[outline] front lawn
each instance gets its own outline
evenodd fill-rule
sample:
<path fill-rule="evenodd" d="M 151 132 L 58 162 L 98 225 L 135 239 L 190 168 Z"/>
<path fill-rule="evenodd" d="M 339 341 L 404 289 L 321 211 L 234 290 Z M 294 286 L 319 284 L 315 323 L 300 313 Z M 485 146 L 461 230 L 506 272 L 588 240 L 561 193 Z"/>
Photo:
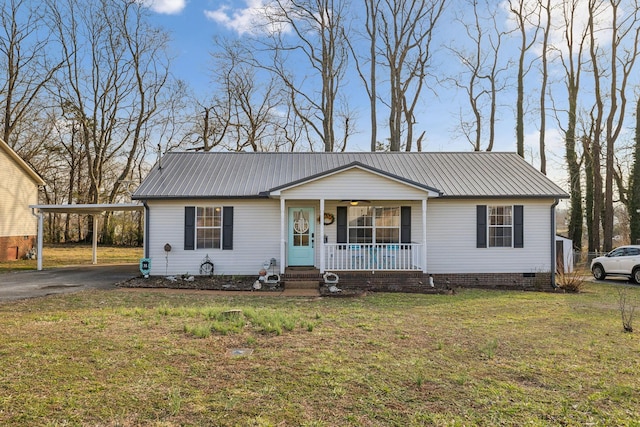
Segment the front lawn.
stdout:
<path fill-rule="evenodd" d="M 640 322 L 635 333 L 623 333 L 618 303 L 620 287 L 637 306 L 640 299 L 640 286 L 589 284 L 582 294 L 465 290 L 453 295 L 376 294 L 358 298 L 289 298 L 273 296 L 218 296 L 207 293 L 115 290 L 87 292 L 0 304 L 0 425 L 33 425 L 271 426 L 566 425 L 635 425 L 640 419 Z"/>

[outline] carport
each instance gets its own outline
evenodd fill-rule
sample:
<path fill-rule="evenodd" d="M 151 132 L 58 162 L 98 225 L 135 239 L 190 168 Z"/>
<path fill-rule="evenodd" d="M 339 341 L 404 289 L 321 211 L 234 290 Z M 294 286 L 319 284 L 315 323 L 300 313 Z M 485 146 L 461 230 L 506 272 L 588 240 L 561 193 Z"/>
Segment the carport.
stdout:
<path fill-rule="evenodd" d="M 92 264 L 97 264 L 97 247 L 98 225 L 97 216 L 107 211 L 144 211 L 144 207 L 142 204 L 132 203 L 124 204 L 73 204 L 51 205 L 30 205 L 31 210 L 38 218 L 37 249 L 37 270 L 42 270 L 43 248 L 44 213 L 71 213 L 93 215 Z"/>

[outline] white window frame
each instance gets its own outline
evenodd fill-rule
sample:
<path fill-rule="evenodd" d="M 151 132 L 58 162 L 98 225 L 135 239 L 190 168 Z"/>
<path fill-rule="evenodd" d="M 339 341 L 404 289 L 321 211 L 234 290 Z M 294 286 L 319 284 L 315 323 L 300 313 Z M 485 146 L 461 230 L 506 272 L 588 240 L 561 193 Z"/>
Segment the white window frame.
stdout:
<path fill-rule="evenodd" d="M 223 227 L 223 210 L 222 206 L 196 206 L 195 231 L 195 249 L 222 249 L 222 241 L 223 235 L 222 231 Z M 211 225 L 200 225 L 201 218 L 206 221 L 206 216 L 202 217 L 201 212 L 206 210 L 210 208 L 212 213 L 211 218 Z M 199 232 L 202 231 L 206 231 L 210 230 L 214 233 L 210 236 L 205 236 L 200 239 Z M 216 229 L 219 236 L 216 243 Z M 219 219 L 216 226 L 216 218 L 220 218 Z M 219 213 L 218 217 L 215 213 Z M 207 243 L 211 243 L 208 246 Z"/>
<path fill-rule="evenodd" d="M 399 244 L 401 239 L 401 206 L 348 206 L 347 213 L 347 242 L 353 244 Z M 387 226 L 389 225 L 377 225 L 376 221 L 378 209 L 397 209 L 397 225 Z M 371 225 L 353 226 L 351 225 L 351 221 L 359 216 L 353 214 L 354 211 L 363 209 L 371 209 L 371 215 L 366 218 L 371 218 Z M 355 242 L 351 240 L 351 230 L 355 229 L 371 229 L 371 242 Z M 377 242 L 377 230 L 381 230 L 383 229 L 393 229 L 397 230 L 397 242 Z"/>
<path fill-rule="evenodd" d="M 487 246 L 491 248 L 513 248 L 514 240 L 514 205 L 487 205 Z M 492 230 L 496 230 L 499 229 L 509 229 L 510 233 L 507 235 L 503 235 L 499 236 L 493 235 Z M 496 213 L 496 215 L 492 215 L 493 211 L 502 209 L 503 213 Z M 496 221 L 496 223 L 492 223 L 492 219 L 499 219 L 502 218 L 502 221 Z M 508 215 L 504 212 L 507 208 L 509 211 Z M 508 237 L 508 245 L 504 240 Z"/>

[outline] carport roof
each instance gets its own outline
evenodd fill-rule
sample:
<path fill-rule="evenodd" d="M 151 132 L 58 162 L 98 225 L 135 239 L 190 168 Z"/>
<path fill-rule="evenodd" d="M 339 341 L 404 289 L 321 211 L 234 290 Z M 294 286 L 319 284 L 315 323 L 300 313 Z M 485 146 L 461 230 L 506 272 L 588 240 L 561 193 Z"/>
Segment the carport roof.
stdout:
<path fill-rule="evenodd" d="M 98 214 L 107 211 L 141 211 L 145 208 L 142 204 L 136 203 L 123 203 L 121 204 L 71 204 L 49 205 L 30 205 L 30 208 L 37 209 L 41 212 L 64 213 L 89 214 Z"/>
<path fill-rule="evenodd" d="M 143 211 L 144 207 L 142 204 L 134 203 L 124 203 L 120 204 L 72 204 L 50 205 L 30 205 L 30 208 L 39 210 L 38 233 L 37 270 L 42 270 L 43 252 L 43 213 L 70 213 L 96 215 L 106 211 Z M 92 258 L 93 264 L 97 264 L 97 221 L 93 221 Z"/>

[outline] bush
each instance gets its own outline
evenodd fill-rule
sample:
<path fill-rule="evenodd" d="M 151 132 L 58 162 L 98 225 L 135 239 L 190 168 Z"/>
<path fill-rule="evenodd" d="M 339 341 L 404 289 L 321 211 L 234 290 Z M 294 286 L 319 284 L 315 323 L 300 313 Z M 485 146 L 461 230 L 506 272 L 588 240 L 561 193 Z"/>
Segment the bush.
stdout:
<path fill-rule="evenodd" d="M 571 292 L 575 293 L 580 292 L 585 285 L 584 276 L 580 273 L 576 271 L 566 273 L 562 272 L 558 273 L 557 278 L 557 285 L 563 290 L 567 292 Z"/>

